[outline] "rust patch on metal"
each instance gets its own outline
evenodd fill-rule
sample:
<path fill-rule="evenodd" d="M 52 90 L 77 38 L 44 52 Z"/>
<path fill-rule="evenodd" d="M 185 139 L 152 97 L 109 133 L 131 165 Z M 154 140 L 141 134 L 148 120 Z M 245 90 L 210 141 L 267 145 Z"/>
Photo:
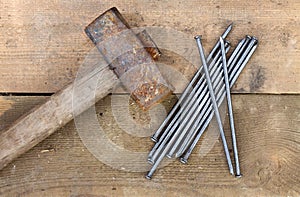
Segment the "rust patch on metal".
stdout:
<path fill-rule="evenodd" d="M 141 41 L 147 51 L 152 57 L 154 60 L 158 60 L 161 55 L 161 52 L 151 37 L 146 30 L 140 31 L 142 32 L 137 33 L 137 36 Z"/>

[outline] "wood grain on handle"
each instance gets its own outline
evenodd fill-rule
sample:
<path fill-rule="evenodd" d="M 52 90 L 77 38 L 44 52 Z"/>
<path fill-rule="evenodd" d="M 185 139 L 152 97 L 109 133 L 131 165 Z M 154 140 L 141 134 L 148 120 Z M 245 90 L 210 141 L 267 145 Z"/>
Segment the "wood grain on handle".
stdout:
<path fill-rule="evenodd" d="M 112 71 L 107 67 L 97 67 L 83 78 L 71 84 L 62 90 L 50 97 L 48 101 L 26 114 L 19 119 L 9 128 L 1 133 L 0 138 L 0 169 L 3 168 L 13 160 L 30 149 L 53 133 L 55 131 L 73 119 L 73 112 L 80 113 L 84 111 L 94 104 L 94 103 L 107 95 L 114 86 L 118 80 Z M 75 84 L 77 89 L 81 89 L 82 93 L 76 94 L 78 102 L 74 106 L 73 99 L 73 93 Z M 99 87 L 90 85 L 99 83 Z"/>

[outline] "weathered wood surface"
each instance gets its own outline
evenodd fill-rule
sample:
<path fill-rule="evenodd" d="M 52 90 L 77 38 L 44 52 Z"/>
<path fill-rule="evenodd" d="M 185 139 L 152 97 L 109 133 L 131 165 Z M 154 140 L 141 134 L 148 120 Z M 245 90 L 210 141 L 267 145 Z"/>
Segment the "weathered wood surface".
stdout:
<path fill-rule="evenodd" d="M 234 94 L 233 99 L 241 162 L 241 169 L 244 175 L 243 179 L 236 179 L 228 175 L 221 142 L 217 142 L 205 156 L 200 157 L 200 145 L 187 165 L 174 162 L 158 171 L 152 181 L 145 180 L 142 172 L 128 172 L 114 169 L 96 159 L 83 144 L 72 122 L 68 124 L 0 171 L 0 196 L 70 196 L 74 197 L 125 196 L 300 196 L 299 156 L 300 150 L 300 119 L 299 115 L 300 107 L 300 65 L 299 51 L 300 23 L 300 2 L 296 0 L 284 1 L 279 0 L 261 1 L 200 1 L 132 0 L 120 1 L 110 0 L 94 1 L 40 1 L 2 0 L 0 6 L 0 93 L 10 92 L 15 93 L 54 93 L 74 80 L 77 72 L 94 46 L 83 32 L 84 27 L 104 11 L 113 6 L 117 6 L 132 27 L 155 26 L 165 27 L 182 32 L 192 39 L 195 34 L 203 34 L 206 53 L 212 47 L 220 34 L 229 23 L 234 22 L 235 26 L 229 37 L 233 46 L 246 34 L 254 35 L 259 38 L 260 44 L 253 58 L 242 73 L 233 89 L 234 93 L 267 93 L 266 95 Z M 148 151 L 152 145 L 149 138 L 132 137 L 122 130 L 111 113 L 111 96 L 96 104 L 99 121 L 112 141 L 125 149 L 136 151 Z M 25 113 L 45 102 L 48 97 L 8 97 L 0 97 L 0 134 Z M 187 79 L 191 78 L 195 70 L 189 63 L 173 51 L 162 49 L 165 55 L 161 61 L 182 73 Z M 129 101 L 121 97 L 114 101 L 122 112 L 130 102 L 130 119 L 140 124 L 150 122 L 149 114 L 142 113 Z M 173 84 L 180 81 L 180 88 L 185 85 L 166 69 L 165 74 L 169 74 Z M 174 103 L 173 99 L 163 103 L 167 109 Z M 178 39 L 174 46 L 182 47 L 185 43 Z M 268 95 L 285 93 L 297 95 Z M 226 132 L 229 133 L 229 126 L 226 122 Z M 210 136 L 206 134 L 202 144 Z M 174 42 L 171 38 L 165 42 Z"/>
<path fill-rule="evenodd" d="M 77 115 L 91 107 L 95 102 L 103 98 L 109 94 L 118 81 L 117 77 L 114 74 L 108 67 L 95 66 L 91 66 L 83 72 L 81 72 L 82 76 L 77 79 L 76 81 L 57 93 L 53 95 L 44 103 L 38 106 L 37 106 L 21 117 L 7 129 L 3 130 L 0 135 L 0 170 L 17 157 L 24 153 L 49 136 L 58 129 L 66 124 L 73 119 L 73 115 Z M 97 80 L 100 85 L 97 89 Z"/>
<path fill-rule="evenodd" d="M 299 115 L 300 107 L 300 100 L 299 95 L 243 95 L 235 94 L 233 98 L 233 105 L 236 122 L 237 138 L 240 152 L 241 168 L 244 176 L 240 179 L 233 178 L 228 174 L 226 162 L 222 147 L 221 140 L 217 141 L 209 152 L 204 157 L 199 157 L 199 147 L 193 154 L 187 166 L 176 161 L 161 169 L 157 172 L 151 181 L 145 180 L 143 172 L 127 172 L 111 168 L 95 158 L 84 146 L 76 130 L 73 121 L 4 168 L 0 173 L 0 196 L 70 196 L 74 197 L 125 196 L 156 196 L 160 195 L 171 196 L 300 196 L 300 176 L 299 172 L 300 164 L 299 156 L 300 152 L 300 119 Z M 132 137 L 121 129 L 112 113 L 112 96 L 109 96 L 96 104 L 96 114 L 107 135 L 113 142 L 126 149 L 137 151 L 147 151 L 153 146 L 149 138 Z M 46 100 L 46 97 L 0 97 L 0 111 L 1 115 L 0 124 L 3 128 L 9 125 L 22 114 Z M 137 121 L 137 124 L 145 124 L 149 122 L 149 114 L 139 111 L 134 105 L 130 107 L 131 115 L 126 117 Z M 127 106 L 123 104 L 129 102 L 126 95 L 120 95 L 113 99 L 122 112 Z M 163 103 L 168 110 L 175 100 L 173 98 Z M 226 120 L 225 131 L 228 135 L 229 131 L 228 120 Z M 206 133 L 202 142 L 209 137 Z"/>
<path fill-rule="evenodd" d="M 223 30 L 229 23 L 234 22 L 235 27 L 228 39 L 234 44 L 246 34 L 254 35 L 258 37 L 260 44 L 251 65 L 247 66 L 234 88 L 234 92 L 251 93 L 299 93 L 300 89 L 299 35 L 300 31 L 300 2 L 296 0 L 284 1 L 279 0 L 259 1 L 216 1 L 206 0 L 201 2 L 193 0 L 188 1 L 134 0 L 119 1 L 103 0 L 99 2 L 95 0 L 85 1 L 53 1 L 47 0 L 39 1 L 3 0 L 0 5 L 0 92 L 25 92 L 38 93 L 45 92 L 51 93 L 59 90 L 74 79 L 76 72 L 93 45 L 83 31 L 84 27 L 105 10 L 113 6 L 117 6 L 132 27 L 153 26 L 158 26 L 170 28 L 183 32 L 192 38 L 196 34 L 203 34 L 204 44 L 207 52 L 211 48 Z M 170 64 L 182 70 L 185 65 L 180 64 L 176 61 L 179 56 L 173 55 Z M 178 47 L 182 46 L 181 40 L 176 40 Z"/>

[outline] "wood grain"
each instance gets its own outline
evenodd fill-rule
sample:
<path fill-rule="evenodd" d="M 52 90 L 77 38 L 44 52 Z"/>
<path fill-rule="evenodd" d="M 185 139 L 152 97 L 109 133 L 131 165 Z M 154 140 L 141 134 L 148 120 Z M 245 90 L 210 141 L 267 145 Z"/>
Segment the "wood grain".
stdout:
<path fill-rule="evenodd" d="M 300 2 L 296 0 L 243 1 L 211 0 L 198 1 L 194 0 L 186 1 L 149 0 L 55 1 L 45 0 L 41 1 L 1 0 L 0 8 L 0 93 L 53 93 L 61 89 L 74 80 L 79 69 L 79 78 L 86 72 L 92 71 L 81 65 L 93 65 L 94 46 L 83 31 L 84 27 L 106 10 L 113 6 L 118 7 L 131 27 L 156 26 L 176 30 L 192 38 L 197 34 L 202 34 L 206 54 L 211 49 L 218 37 L 229 23 L 234 22 L 234 28 L 228 38 L 234 47 L 245 34 L 255 35 L 259 40 L 259 48 L 244 70 L 233 88 L 233 104 L 243 178 L 236 179 L 228 175 L 221 140 L 216 140 L 210 145 L 210 138 L 215 136 L 213 132 L 206 133 L 189 160 L 188 165 L 172 162 L 157 172 L 151 181 L 145 180 L 143 172 L 128 172 L 116 169 L 98 160 L 87 148 L 76 130 L 75 123 L 72 121 L 0 171 L 0 196 L 61 196 L 84 197 L 123 196 L 300 196 L 300 189 L 300 158 L 300 115 L 300 65 L 299 53 L 300 21 Z M 96 104 L 96 114 L 100 125 L 111 142 L 126 150 L 137 152 L 145 152 L 151 149 L 152 143 L 148 137 L 133 136 L 123 127 L 129 127 L 131 122 L 137 124 L 136 128 L 144 126 L 154 130 L 165 115 L 164 106 L 167 112 L 177 99 L 170 97 L 151 114 L 141 112 L 128 96 L 123 94 L 111 95 Z M 192 65 L 176 51 L 182 51 L 187 56 L 196 51 L 184 49 L 186 42 L 177 38 L 176 42 L 170 37 L 163 41 L 173 44 L 173 50 L 162 48 L 164 55 L 160 61 L 161 70 L 176 88 L 179 93 L 193 75 L 196 65 Z M 45 102 L 50 97 L 22 96 L 0 96 L 0 134 L 25 113 Z M 226 119 L 225 132 L 229 134 L 228 118 Z M 131 120 L 120 125 L 120 118 Z M 269 95 L 271 94 L 296 94 L 294 95 Z M 170 68 L 178 73 L 169 73 Z M 125 92 L 120 89 L 115 92 Z"/>
<path fill-rule="evenodd" d="M 66 124 L 73 119 L 73 115 L 77 115 L 89 108 L 98 100 L 109 94 L 118 81 L 117 77 L 114 74 L 108 67 L 102 67 L 97 64 L 86 69 L 86 72 L 81 72 L 82 76 L 76 81 L 52 96 L 44 103 L 34 108 L 20 118 L 8 128 L 4 130 L 0 135 L 0 170 L 17 157 L 24 153 L 46 138 L 58 129 Z M 97 88 L 97 80 L 99 83 L 101 87 Z"/>
<path fill-rule="evenodd" d="M 234 88 L 234 92 L 249 93 L 299 93 L 300 89 L 299 81 L 300 77 L 299 63 L 300 4 L 298 0 L 283 1 L 277 0 L 263 1 L 217 1 L 205 0 L 200 2 L 195 0 L 185 1 L 178 0 L 170 2 L 163 0 L 132 0 L 120 1 L 104 0 L 100 2 L 95 0 L 85 1 L 52 1 L 48 0 L 40 1 L 2 0 L 0 6 L 0 92 L 51 93 L 58 91 L 75 78 L 76 72 L 93 46 L 83 31 L 84 27 L 105 10 L 113 6 L 117 6 L 132 27 L 153 26 L 167 27 L 184 33 L 192 38 L 195 34 L 203 34 L 205 50 L 208 51 L 212 47 L 220 34 L 229 23 L 234 22 L 235 26 L 229 38 L 233 45 L 246 34 L 254 35 L 258 37 L 260 44 L 251 64 L 247 66 Z M 176 48 L 184 45 L 180 40 L 176 40 Z M 176 60 L 177 56 L 172 56 Z M 177 65 L 183 67 L 187 65 Z"/>
<path fill-rule="evenodd" d="M 240 153 L 241 169 L 244 176 L 240 179 L 232 178 L 227 171 L 226 161 L 223 151 L 221 141 L 217 140 L 211 150 L 205 155 L 199 158 L 199 149 L 204 140 L 210 136 L 207 132 L 191 157 L 188 164 L 184 165 L 176 161 L 161 169 L 157 172 L 151 181 L 145 180 L 143 172 L 130 172 L 114 169 L 98 160 L 89 152 L 83 144 L 76 130 L 73 122 L 71 122 L 0 171 L 0 196 L 70 196 L 74 197 L 125 196 L 155 196 L 159 195 L 172 196 L 300 196 L 299 156 L 300 150 L 300 119 L 299 115 L 300 105 L 299 95 L 246 95 L 234 94 L 233 99 L 233 107 L 236 120 L 237 139 Z M 112 100 L 118 106 L 129 107 L 123 103 L 129 102 L 130 114 L 122 114 L 134 120 L 139 124 L 149 124 L 149 114 L 142 112 L 130 101 L 126 95 L 116 95 L 124 99 L 114 99 L 112 94 L 96 104 L 96 114 L 109 139 L 118 145 L 132 151 L 145 151 L 151 149 L 152 143 L 149 138 L 133 137 L 120 128 L 112 111 Z M 4 105 L 11 105 L 11 109 L 3 113 L 0 120 L 0 124 L 5 125 L 15 120 L 18 116 L 46 99 L 45 97 L 2 97 L 0 101 Z M 168 111 L 176 99 L 173 97 L 163 103 Z M 225 132 L 229 134 L 228 118 L 226 119 Z"/>

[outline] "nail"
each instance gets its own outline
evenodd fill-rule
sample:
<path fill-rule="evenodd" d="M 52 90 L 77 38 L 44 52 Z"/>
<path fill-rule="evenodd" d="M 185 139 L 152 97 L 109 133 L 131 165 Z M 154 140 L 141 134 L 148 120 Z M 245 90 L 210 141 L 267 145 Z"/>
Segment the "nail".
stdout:
<path fill-rule="evenodd" d="M 201 41 L 201 37 L 200 36 L 196 36 L 195 38 L 197 43 L 204 70 L 208 87 L 209 89 L 211 100 L 215 113 L 216 118 L 218 123 L 219 129 L 221 136 L 222 142 L 223 140 L 223 145 L 227 161 L 230 173 L 230 174 L 234 174 L 233 169 L 229 152 L 225 136 L 223 129 L 221 118 L 219 113 L 218 106 L 216 102 L 216 100 L 213 88 L 210 77 L 209 72 L 207 66 L 205 57 Z"/>
<path fill-rule="evenodd" d="M 227 65 L 225 48 L 224 41 L 222 37 L 220 37 L 221 48 L 222 54 L 222 63 L 224 76 L 225 86 L 226 91 L 228 108 L 230 125 L 232 138 L 233 151 L 234 155 L 236 170 L 236 176 L 240 176 L 240 171 L 238 154 L 236 138 L 234 122 L 231 97 L 229 81 L 228 76 Z"/>

